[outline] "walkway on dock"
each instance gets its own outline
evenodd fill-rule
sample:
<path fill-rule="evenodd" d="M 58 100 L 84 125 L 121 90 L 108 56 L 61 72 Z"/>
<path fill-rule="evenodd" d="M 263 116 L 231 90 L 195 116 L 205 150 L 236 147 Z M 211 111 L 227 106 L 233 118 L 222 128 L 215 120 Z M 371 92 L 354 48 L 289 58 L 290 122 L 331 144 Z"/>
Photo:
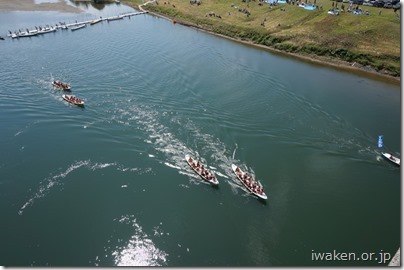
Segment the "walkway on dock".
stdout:
<path fill-rule="evenodd" d="M 135 12 L 127 13 L 119 15 L 103 18 L 101 17 L 99 18 L 101 21 L 112 20 L 119 18 L 129 17 L 144 14 L 149 12 L 146 11 L 143 11 L 139 12 Z M 97 19 L 92 19 L 94 20 L 90 20 L 78 22 L 67 24 L 66 25 L 67 27 L 76 26 L 82 24 L 88 24 L 95 20 L 99 20 Z"/>
<path fill-rule="evenodd" d="M 55 24 L 55 26 L 51 26 L 47 25 L 47 27 L 42 29 L 48 30 L 50 31 L 46 31 L 40 32 L 39 31 L 43 27 L 39 27 L 31 28 L 32 30 L 25 28 L 26 32 L 20 30 L 14 31 L 15 32 L 9 31 L 9 33 L 5 36 L 12 38 L 18 38 L 23 37 L 34 36 L 38 34 L 43 34 L 56 31 L 56 30 L 61 29 L 68 29 L 69 27 L 73 27 L 84 24 L 86 25 L 89 24 L 103 21 L 108 20 L 106 21 L 111 21 L 119 19 L 123 19 L 125 17 L 129 17 L 144 14 L 149 12 L 144 10 L 140 12 L 131 12 L 118 15 L 104 18 L 101 17 L 90 20 L 82 21 L 77 21 L 73 23 L 68 23 L 68 24 L 60 22 Z"/>

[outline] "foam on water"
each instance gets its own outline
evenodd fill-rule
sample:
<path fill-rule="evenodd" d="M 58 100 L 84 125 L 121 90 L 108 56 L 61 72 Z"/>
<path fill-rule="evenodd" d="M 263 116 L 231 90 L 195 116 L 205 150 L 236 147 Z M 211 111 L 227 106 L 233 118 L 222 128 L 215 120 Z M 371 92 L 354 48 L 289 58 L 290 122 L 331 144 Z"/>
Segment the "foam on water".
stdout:
<path fill-rule="evenodd" d="M 184 159 L 185 153 L 191 153 L 211 168 L 213 173 L 227 180 L 236 193 L 240 188 L 245 189 L 235 177 L 231 168 L 231 164 L 235 163 L 241 166 L 242 162 L 234 158 L 238 147 L 237 143 L 233 152 L 227 148 L 225 144 L 211 134 L 205 133 L 191 120 L 187 118 L 169 116 L 169 125 L 164 124 L 165 117 L 167 117 L 167 113 L 161 113 L 149 105 L 139 104 L 140 105 L 117 109 L 121 113 L 114 117 L 119 118 L 125 117 L 129 121 L 135 121 L 142 126 L 139 128 L 144 131 L 148 136 L 144 140 L 147 144 L 151 144 L 156 152 L 156 154 L 148 154 L 149 157 L 154 158 L 169 167 L 177 170 L 179 174 L 189 176 L 190 183 L 197 184 L 204 181 L 198 181 L 199 177 L 191 172 Z M 185 138 L 180 139 L 178 132 L 174 133 L 177 127 L 181 127 L 182 132 L 186 134 Z M 246 168 L 250 175 L 256 177 L 252 168 Z M 202 146 L 203 152 L 199 154 L 198 149 L 199 144 Z M 189 137 L 193 138 L 194 143 L 189 143 Z M 209 161 L 205 160 L 209 157 Z M 211 162 L 214 166 L 210 166 Z"/>
<path fill-rule="evenodd" d="M 22 215 L 22 214 L 26 207 L 27 207 L 33 204 L 35 200 L 36 200 L 45 196 L 54 185 L 59 184 L 61 180 L 67 176 L 67 175 L 83 166 L 89 165 L 90 161 L 88 160 L 84 160 L 86 161 L 81 161 L 75 162 L 72 164 L 64 171 L 51 177 L 45 179 L 45 180 L 41 181 L 40 186 L 37 191 L 20 209 L 19 214 Z"/>
<path fill-rule="evenodd" d="M 23 128 L 17 131 L 14 135 L 15 137 L 20 135 L 28 130 L 29 130 L 29 128 L 36 124 L 40 122 L 41 121 L 35 121 L 31 122 L 23 127 Z"/>
<path fill-rule="evenodd" d="M 135 172 L 140 175 L 147 173 L 152 173 L 152 168 L 128 168 L 115 162 L 109 163 L 92 162 L 91 160 L 84 160 L 82 161 L 77 161 L 73 163 L 65 170 L 45 179 L 41 181 L 37 190 L 23 205 L 20 209 L 18 213 L 22 215 L 26 208 L 33 205 L 35 201 L 46 196 L 51 190 L 54 186 L 63 184 L 63 180 L 71 173 L 83 167 L 91 171 L 102 170 L 111 167 L 113 167 L 117 170 L 124 172 L 128 171 L 131 172 Z"/>
<path fill-rule="evenodd" d="M 125 241 L 124 246 L 115 246 L 111 254 L 114 259 L 115 266 L 163 266 L 167 261 L 168 254 L 158 248 L 148 235 L 138 223 L 136 219 L 133 215 L 125 215 L 118 219 L 113 220 L 132 227 L 133 229 L 133 234 L 129 240 Z M 158 237 L 164 235 L 164 232 L 160 226 L 157 226 L 153 228 L 154 236 Z"/>
<path fill-rule="evenodd" d="M 174 165 L 167 162 L 164 162 L 165 165 L 172 168 L 176 169 L 181 170 L 181 167 L 177 166 Z"/>

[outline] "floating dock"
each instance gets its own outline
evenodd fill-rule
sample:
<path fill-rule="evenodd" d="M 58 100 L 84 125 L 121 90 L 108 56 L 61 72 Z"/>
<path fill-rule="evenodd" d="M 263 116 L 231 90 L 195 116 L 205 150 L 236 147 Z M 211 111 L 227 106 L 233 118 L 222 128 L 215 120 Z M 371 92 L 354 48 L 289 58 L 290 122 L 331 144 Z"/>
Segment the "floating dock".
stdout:
<path fill-rule="evenodd" d="M 116 18 L 121 18 L 134 16 L 149 13 L 146 11 L 143 11 L 139 12 L 125 13 L 123 14 L 114 16 L 103 18 L 101 17 L 90 20 L 78 22 L 76 21 L 75 23 L 65 24 L 67 27 L 76 26 L 82 24 L 89 24 L 93 21 L 101 19 L 99 20 L 104 21 L 112 21 L 118 19 Z"/>
<path fill-rule="evenodd" d="M 67 23 L 69 24 L 63 23 L 58 23 L 53 27 L 56 29 L 55 31 L 59 29 L 67 29 L 70 27 L 75 27 L 79 25 L 86 24 L 84 25 L 90 24 L 95 21 L 99 22 L 106 21 L 111 21 L 119 19 L 122 19 L 126 17 L 129 17 L 148 13 L 148 11 L 143 11 L 139 12 L 134 12 L 126 13 L 114 16 L 104 18 L 102 17 L 84 21 L 77 21 L 73 23 Z M 7 34 L 7 37 L 13 37 L 11 36 L 15 35 L 18 37 L 29 36 L 27 35 L 23 35 L 23 32 L 19 31 L 12 32 L 10 31 L 11 33 Z M 27 30 L 27 33 L 31 33 L 30 32 L 35 30 L 36 29 L 33 30 Z M 52 28 L 52 26 L 49 27 Z"/>

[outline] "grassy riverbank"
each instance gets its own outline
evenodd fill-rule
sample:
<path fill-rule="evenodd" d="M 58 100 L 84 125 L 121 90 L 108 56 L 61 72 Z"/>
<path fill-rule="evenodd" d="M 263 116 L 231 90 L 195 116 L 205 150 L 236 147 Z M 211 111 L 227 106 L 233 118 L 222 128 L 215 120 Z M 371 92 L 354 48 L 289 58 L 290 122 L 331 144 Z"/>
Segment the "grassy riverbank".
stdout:
<path fill-rule="evenodd" d="M 373 71 L 398 78 L 400 77 L 400 12 L 395 13 L 392 9 L 386 9 L 367 6 L 358 6 L 365 11 L 369 11 L 369 15 L 357 15 L 342 11 L 338 16 L 326 13 L 336 3 L 329 0 L 317 0 L 317 5 L 323 9 L 309 10 L 290 4 L 279 4 L 271 8 L 267 3 L 260 5 L 258 1 L 224 0 L 202 0 L 200 5 L 191 5 L 189 0 L 160 0 L 158 5 L 148 5 L 143 8 L 150 11 L 170 17 L 181 23 L 200 28 L 233 38 L 278 50 L 299 55 L 334 64 L 354 67 L 369 71 Z M 142 4 L 142 0 L 125 0 L 125 2 L 133 6 Z M 346 10 L 350 4 L 338 2 L 338 7 L 344 4 Z M 249 17 L 238 9 L 250 11 Z"/>

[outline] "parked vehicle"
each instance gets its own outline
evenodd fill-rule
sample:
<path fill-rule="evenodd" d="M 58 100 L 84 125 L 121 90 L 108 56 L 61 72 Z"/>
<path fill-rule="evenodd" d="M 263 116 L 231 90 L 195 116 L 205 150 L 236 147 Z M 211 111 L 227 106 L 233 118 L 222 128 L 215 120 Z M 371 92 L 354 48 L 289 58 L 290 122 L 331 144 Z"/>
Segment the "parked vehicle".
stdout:
<path fill-rule="evenodd" d="M 375 1 L 373 5 L 375 7 L 383 7 L 384 6 L 384 2 L 382 1 Z"/>

